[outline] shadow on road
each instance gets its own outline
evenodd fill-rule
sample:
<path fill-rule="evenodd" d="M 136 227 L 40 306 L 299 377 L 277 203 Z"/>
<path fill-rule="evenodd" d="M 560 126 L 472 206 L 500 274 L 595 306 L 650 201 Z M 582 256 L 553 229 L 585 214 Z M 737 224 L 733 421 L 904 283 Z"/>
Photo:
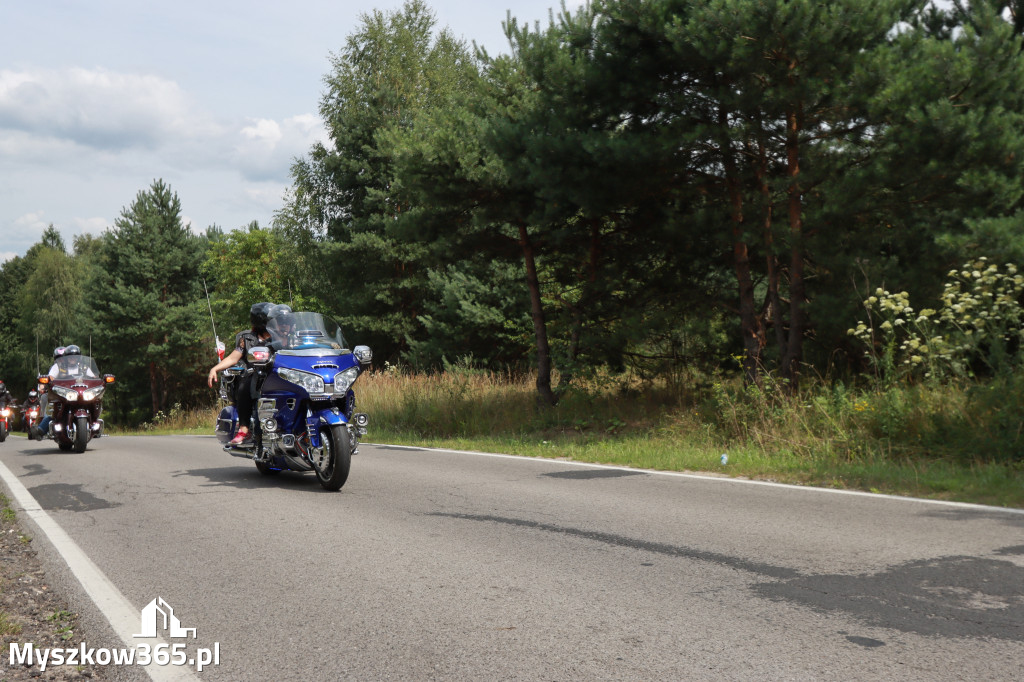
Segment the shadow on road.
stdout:
<path fill-rule="evenodd" d="M 265 475 L 256 470 L 254 465 L 245 466 L 195 469 L 187 470 L 172 474 L 176 477 L 190 476 L 206 479 L 204 486 L 217 487 L 230 487 L 242 489 L 255 489 L 274 488 L 298 490 L 313 492 L 328 492 L 321 487 L 314 473 L 305 474 L 298 472 L 283 471 L 275 475 Z"/>
<path fill-rule="evenodd" d="M 121 503 L 112 503 L 82 489 L 82 484 L 49 483 L 27 489 L 43 509 L 50 511 L 61 510 L 79 512 L 97 510 L 118 507 Z"/>

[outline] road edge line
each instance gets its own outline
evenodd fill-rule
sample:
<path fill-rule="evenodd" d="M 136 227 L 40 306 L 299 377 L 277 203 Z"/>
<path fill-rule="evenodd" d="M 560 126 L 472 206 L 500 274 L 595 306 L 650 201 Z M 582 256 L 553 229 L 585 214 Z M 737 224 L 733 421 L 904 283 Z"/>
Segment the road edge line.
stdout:
<path fill-rule="evenodd" d="M 41 506 L 28 490 L 7 466 L 0 460 L 0 476 L 17 504 L 14 512 L 23 512 L 39 529 L 64 561 L 87 595 L 108 622 L 114 633 L 128 648 L 136 648 L 133 633 L 140 626 L 140 613 L 102 571 Z M 152 665 L 141 666 L 153 682 L 187 682 L 200 680 L 190 670 L 181 666 L 156 666 Z M 158 637 L 157 642 L 163 643 Z"/>
<path fill-rule="evenodd" d="M 557 459 L 530 455 L 519 455 L 454 449 L 366 442 L 362 440 L 361 445 L 398 449 L 448 453 L 498 458 L 505 458 L 583 467 L 590 467 L 706 481 L 773 487 L 802 491 L 865 497 L 869 498 L 919 503 L 957 508 L 1024 515 L 1024 509 L 955 501 L 939 500 L 864 491 L 791 484 L 742 478 L 737 478 L 722 474 L 669 471 L 637 468 L 619 465 L 612 465 L 578 461 Z"/>

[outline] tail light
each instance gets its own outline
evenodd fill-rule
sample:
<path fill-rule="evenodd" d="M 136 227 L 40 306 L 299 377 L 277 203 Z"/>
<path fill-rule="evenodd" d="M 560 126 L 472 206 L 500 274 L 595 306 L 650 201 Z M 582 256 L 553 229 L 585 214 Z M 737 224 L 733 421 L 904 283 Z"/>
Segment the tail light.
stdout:
<path fill-rule="evenodd" d="M 271 356 L 271 352 L 269 348 L 265 346 L 256 346 L 249 349 L 247 355 L 247 359 L 249 363 L 255 366 L 265 366 L 270 362 Z"/>

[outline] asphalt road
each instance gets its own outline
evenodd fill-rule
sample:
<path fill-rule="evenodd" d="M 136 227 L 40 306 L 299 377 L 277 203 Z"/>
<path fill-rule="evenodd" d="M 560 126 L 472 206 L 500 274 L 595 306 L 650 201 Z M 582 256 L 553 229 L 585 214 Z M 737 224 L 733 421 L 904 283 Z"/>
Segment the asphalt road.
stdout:
<path fill-rule="evenodd" d="M 340 493 L 324 492 L 310 473 L 262 477 L 250 462 L 223 454 L 213 437 L 106 437 L 79 455 L 15 437 L 0 445 L 0 460 L 127 600 L 132 615 L 160 596 L 184 626 L 197 629 L 188 651 L 218 646 L 219 661 L 198 675 L 208 680 L 1001 680 L 1024 679 L 1024 513 L 976 507 L 539 460 L 364 444 Z M 123 646 L 39 530 L 36 541 L 62 587 L 72 593 L 99 647 Z M 111 669 L 114 676 L 137 680 L 141 668 Z"/>

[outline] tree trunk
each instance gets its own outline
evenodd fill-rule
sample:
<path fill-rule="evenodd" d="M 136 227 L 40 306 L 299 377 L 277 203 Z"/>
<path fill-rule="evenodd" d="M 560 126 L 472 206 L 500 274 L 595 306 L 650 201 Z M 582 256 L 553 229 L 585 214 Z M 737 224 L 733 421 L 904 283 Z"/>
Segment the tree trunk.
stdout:
<path fill-rule="evenodd" d="M 518 228 L 519 232 L 519 244 L 522 249 L 531 304 L 531 314 L 533 321 L 536 341 L 538 374 L 536 383 L 538 392 L 538 405 L 542 407 L 552 407 L 558 402 L 551 388 L 551 357 L 539 281 L 537 273 L 533 246 L 525 224 L 520 224 Z"/>
<path fill-rule="evenodd" d="M 581 350 L 582 328 L 584 324 L 584 310 L 588 307 L 597 278 L 597 271 L 601 253 L 600 219 L 590 219 L 590 245 L 586 268 L 586 275 L 584 287 L 577 304 L 568 306 L 573 313 L 568 352 L 568 367 L 561 368 L 561 372 L 556 394 L 559 395 L 568 388 L 572 380 L 576 360 Z"/>
<path fill-rule="evenodd" d="M 741 333 L 744 346 L 744 384 L 760 384 L 760 369 L 762 362 L 762 353 L 765 343 L 764 330 L 756 310 L 754 288 L 751 272 L 749 248 L 743 233 L 744 223 L 743 200 L 738 173 L 727 139 L 722 141 L 722 152 L 727 188 L 730 204 L 730 219 L 732 223 L 733 258 L 738 287 Z M 728 124 L 727 115 L 724 110 L 719 110 L 719 123 L 724 131 Z"/>
<path fill-rule="evenodd" d="M 805 323 L 804 316 L 805 287 L 802 236 L 802 197 L 799 179 L 800 172 L 799 157 L 799 134 L 802 123 L 802 109 L 798 106 L 787 114 L 787 174 L 790 180 L 788 191 L 788 212 L 791 246 L 789 276 L 790 312 L 788 341 L 781 368 L 783 377 L 788 378 L 794 391 L 797 387 L 799 375 L 799 366 L 802 360 L 802 341 Z"/>
<path fill-rule="evenodd" d="M 778 260 L 774 248 L 773 221 L 773 207 L 770 189 L 767 182 L 768 164 L 766 149 L 762 139 L 759 144 L 758 182 L 761 194 L 764 214 L 762 224 L 762 228 L 766 254 L 766 269 L 768 280 L 768 289 L 766 296 L 768 310 L 765 317 L 770 319 L 773 327 L 780 357 L 784 357 L 788 347 L 782 301 L 780 290 L 780 276 Z"/>
<path fill-rule="evenodd" d="M 160 410 L 160 390 L 158 384 L 158 374 L 155 362 L 150 361 L 149 366 L 148 365 L 151 390 L 152 414 L 155 416 Z"/>

